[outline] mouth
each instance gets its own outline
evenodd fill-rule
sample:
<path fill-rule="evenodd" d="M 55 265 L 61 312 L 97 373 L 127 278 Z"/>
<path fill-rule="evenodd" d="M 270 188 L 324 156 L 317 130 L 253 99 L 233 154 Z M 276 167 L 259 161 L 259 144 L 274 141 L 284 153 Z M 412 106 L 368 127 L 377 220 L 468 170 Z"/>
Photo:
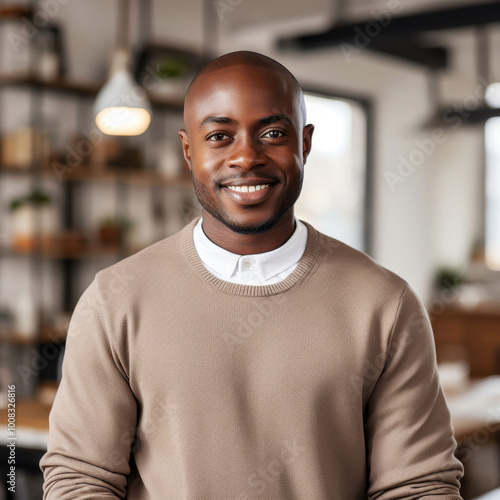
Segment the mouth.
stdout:
<path fill-rule="evenodd" d="M 238 183 L 222 185 L 223 190 L 232 200 L 244 205 L 252 205 L 260 203 L 266 200 L 271 193 L 276 183 L 272 182 L 263 183 L 265 182 L 256 183 L 253 181 L 239 181 Z"/>

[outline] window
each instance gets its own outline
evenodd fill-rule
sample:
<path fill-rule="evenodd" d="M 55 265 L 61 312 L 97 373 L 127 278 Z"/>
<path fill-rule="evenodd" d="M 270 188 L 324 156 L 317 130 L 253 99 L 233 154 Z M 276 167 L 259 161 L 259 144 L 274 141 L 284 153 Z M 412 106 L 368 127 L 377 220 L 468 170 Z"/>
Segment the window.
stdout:
<path fill-rule="evenodd" d="M 302 193 L 296 205 L 295 212 L 298 218 L 307 221 L 320 231 L 363 251 L 368 251 L 369 243 L 367 236 L 368 193 L 367 188 L 367 112 L 365 106 L 355 100 L 335 98 L 310 93 L 306 93 L 307 122 L 315 125 L 312 143 L 312 150 L 305 167 L 304 182 Z"/>
<path fill-rule="evenodd" d="M 486 261 L 489 268 L 500 271 L 500 143 L 499 139 L 500 135 L 500 117 L 487 120 L 485 128 L 486 162 L 485 194 L 486 199 L 485 255 Z"/>

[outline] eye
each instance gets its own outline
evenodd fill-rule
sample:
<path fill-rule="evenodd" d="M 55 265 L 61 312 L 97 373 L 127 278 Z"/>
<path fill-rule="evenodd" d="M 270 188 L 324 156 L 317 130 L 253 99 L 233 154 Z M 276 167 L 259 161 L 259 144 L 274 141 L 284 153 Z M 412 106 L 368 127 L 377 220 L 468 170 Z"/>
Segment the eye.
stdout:
<path fill-rule="evenodd" d="M 285 136 L 285 133 L 279 130 L 275 129 L 274 129 L 266 132 L 262 137 L 265 137 L 273 139 L 281 138 Z"/>
<path fill-rule="evenodd" d="M 220 133 L 215 133 L 208 136 L 207 139 L 207 140 L 215 142 L 226 140 L 230 138 L 227 134 L 222 133 L 218 132 Z"/>

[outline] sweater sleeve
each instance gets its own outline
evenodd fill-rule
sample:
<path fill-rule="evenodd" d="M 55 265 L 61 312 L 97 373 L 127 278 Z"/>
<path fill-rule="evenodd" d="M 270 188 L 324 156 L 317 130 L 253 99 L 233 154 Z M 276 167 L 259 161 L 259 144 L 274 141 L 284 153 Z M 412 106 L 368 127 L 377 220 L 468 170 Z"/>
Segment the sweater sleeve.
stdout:
<path fill-rule="evenodd" d="M 460 500 L 460 479 L 463 474 L 463 466 L 454 456 L 456 444 L 450 420 L 450 416 L 438 377 L 433 336 L 428 316 L 422 304 L 411 289 L 407 285 L 401 296 L 386 352 L 386 362 L 372 392 L 365 411 L 365 433 L 368 457 L 369 479 L 368 495 L 370 500 L 411 499 L 433 499 Z"/>
<path fill-rule="evenodd" d="M 49 437 L 47 453 L 41 458 L 40 465 L 44 475 L 44 500 L 60 500 L 77 498 L 82 500 L 126 498 L 127 477 L 130 472 L 129 459 L 134 437 L 137 415 L 136 401 L 132 393 L 118 356 L 110 340 L 109 328 L 103 313 L 108 307 L 108 302 L 101 297 L 96 279 L 82 296 L 71 319 L 64 358 L 62 379 L 49 418 Z"/>

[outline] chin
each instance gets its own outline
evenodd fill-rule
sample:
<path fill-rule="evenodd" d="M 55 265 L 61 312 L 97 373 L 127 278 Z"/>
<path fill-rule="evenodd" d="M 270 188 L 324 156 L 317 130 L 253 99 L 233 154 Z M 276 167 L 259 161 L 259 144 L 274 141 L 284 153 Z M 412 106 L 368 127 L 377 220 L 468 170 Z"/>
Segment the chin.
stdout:
<path fill-rule="evenodd" d="M 211 214 L 213 215 L 228 228 L 235 233 L 245 235 L 253 235 L 266 233 L 276 226 L 288 211 L 288 209 L 286 212 L 276 213 L 267 218 L 249 221 L 239 220 L 232 218 L 226 214 Z"/>
<path fill-rule="evenodd" d="M 278 221 L 272 220 L 271 221 L 267 221 L 257 224 L 247 225 L 235 223 L 231 221 L 224 221 L 225 225 L 234 232 L 240 234 L 245 235 L 249 235 L 262 234 L 267 232 L 273 228 Z"/>

